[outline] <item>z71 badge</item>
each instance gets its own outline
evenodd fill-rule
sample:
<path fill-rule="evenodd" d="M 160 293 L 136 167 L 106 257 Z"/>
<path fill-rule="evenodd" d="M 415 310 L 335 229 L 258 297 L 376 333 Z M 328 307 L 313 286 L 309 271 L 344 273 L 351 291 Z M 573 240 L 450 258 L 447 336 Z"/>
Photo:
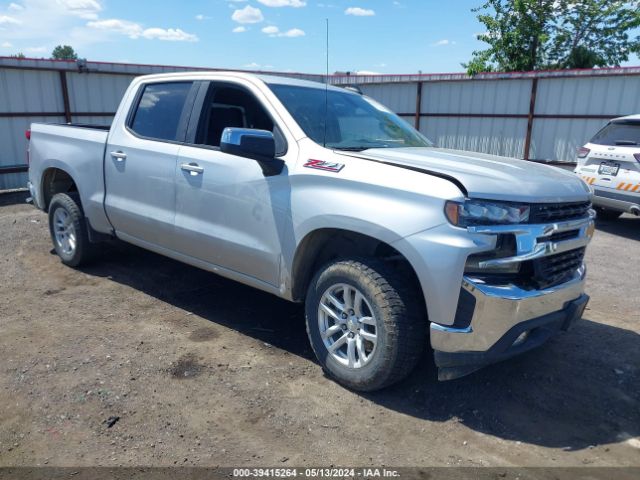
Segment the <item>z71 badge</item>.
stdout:
<path fill-rule="evenodd" d="M 337 173 L 343 169 L 345 165 L 340 163 L 323 161 L 321 160 L 317 160 L 309 159 L 304 165 L 304 167 L 311 168 L 333 172 Z"/>

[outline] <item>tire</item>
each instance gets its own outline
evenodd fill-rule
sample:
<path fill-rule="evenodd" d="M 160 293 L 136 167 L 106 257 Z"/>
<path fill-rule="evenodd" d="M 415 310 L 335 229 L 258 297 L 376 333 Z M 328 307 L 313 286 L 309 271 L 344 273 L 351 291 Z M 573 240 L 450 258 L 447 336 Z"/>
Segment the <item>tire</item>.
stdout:
<path fill-rule="evenodd" d="M 621 216 L 623 212 L 607 209 L 602 208 L 598 208 L 596 209 L 597 215 L 596 219 L 606 220 L 610 220 L 612 221 L 617 219 Z"/>
<path fill-rule="evenodd" d="M 76 194 L 58 193 L 52 199 L 48 208 L 49 220 L 49 229 L 54 249 L 64 264 L 73 267 L 77 267 L 90 261 L 94 257 L 95 246 L 89 242 L 86 220 L 78 198 Z"/>
<path fill-rule="evenodd" d="M 320 269 L 313 278 L 307 292 L 305 308 L 307 332 L 313 349 L 325 373 L 347 388 L 359 391 L 372 391 L 384 388 L 403 379 L 413 370 L 425 348 L 427 336 L 426 311 L 418 300 L 420 294 L 412 283 L 396 273 L 387 263 L 374 259 L 338 260 Z M 336 303 L 343 305 L 343 310 Z M 327 306 L 333 314 L 328 313 Z M 344 309 L 347 320 L 342 313 Z"/>

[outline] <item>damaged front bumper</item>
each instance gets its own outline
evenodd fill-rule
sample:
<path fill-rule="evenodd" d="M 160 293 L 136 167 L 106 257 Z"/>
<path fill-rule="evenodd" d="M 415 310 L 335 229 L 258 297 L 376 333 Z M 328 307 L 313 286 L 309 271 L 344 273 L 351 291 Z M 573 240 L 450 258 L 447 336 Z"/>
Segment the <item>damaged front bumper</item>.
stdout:
<path fill-rule="evenodd" d="M 456 328 L 431 323 L 431 342 L 440 380 L 455 379 L 473 372 L 489 364 L 504 360 L 539 346 L 560 330 L 568 330 L 573 323 L 581 318 L 589 298 L 584 292 L 585 266 L 576 272 L 572 280 L 564 284 L 546 290 L 534 291 L 523 290 L 516 286 L 504 286 L 498 287 L 479 284 L 465 277 L 463 288 L 475 302 L 473 315 L 470 325 L 465 328 Z"/>
<path fill-rule="evenodd" d="M 516 282 L 496 285 L 470 275 L 464 275 L 458 303 L 458 311 L 455 324 L 447 325 L 432 322 L 430 329 L 431 342 L 440 380 L 450 380 L 469 374 L 487 365 L 517 355 L 540 345 L 560 330 L 566 330 L 581 317 L 589 298 L 584 292 L 586 268 L 579 254 L 579 266 L 557 285 L 537 288 L 525 287 Z M 593 211 L 587 218 L 548 225 L 501 226 L 473 229 L 475 233 L 498 234 L 507 232 L 515 235 L 518 247 L 517 256 L 492 261 L 496 263 L 521 262 L 575 252 L 583 252 L 593 233 Z M 565 232 L 572 232 L 573 237 L 567 240 L 562 237 Z M 457 317 L 461 312 L 464 322 L 458 322 Z"/>

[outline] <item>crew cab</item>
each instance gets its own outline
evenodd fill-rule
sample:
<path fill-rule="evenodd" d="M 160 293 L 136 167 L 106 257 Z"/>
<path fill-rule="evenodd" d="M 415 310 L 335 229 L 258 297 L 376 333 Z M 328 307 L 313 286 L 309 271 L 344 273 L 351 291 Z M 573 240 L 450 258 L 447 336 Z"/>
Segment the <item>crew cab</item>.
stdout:
<path fill-rule="evenodd" d="M 600 218 L 611 220 L 618 218 L 625 212 L 640 216 L 640 114 L 613 119 L 592 138 L 589 143 L 578 149 L 578 161 L 575 171 L 592 189 L 594 194 L 593 203 Z"/>
<path fill-rule="evenodd" d="M 594 230 L 589 187 L 569 171 L 508 158 L 439 148 L 382 105 L 358 92 L 306 81 L 238 73 L 204 72 L 143 76 L 132 81 L 110 126 L 31 124 L 29 186 L 35 206 L 48 212 L 52 244 L 63 263 L 74 268 L 92 258 L 101 241 L 116 238 L 296 302 L 304 302 L 308 336 L 322 368 L 347 388 L 366 391 L 384 388 L 408 375 L 430 342 L 441 380 L 452 379 L 533 348 L 578 320 L 586 306 L 584 252 Z"/>

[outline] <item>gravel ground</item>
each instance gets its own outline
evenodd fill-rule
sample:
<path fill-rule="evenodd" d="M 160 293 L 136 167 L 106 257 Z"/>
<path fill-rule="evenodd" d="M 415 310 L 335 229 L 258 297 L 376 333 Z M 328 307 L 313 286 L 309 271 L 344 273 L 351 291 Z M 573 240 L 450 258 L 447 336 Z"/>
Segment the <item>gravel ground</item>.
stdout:
<path fill-rule="evenodd" d="M 46 216 L 29 205 L 0 205 L 0 406 L 0 466 L 188 465 L 193 466 L 322 466 L 334 465 L 417 466 L 640 466 L 640 296 L 640 219 L 626 216 L 617 221 L 601 223 L 588 253 L 590 304 L 584 318 L 571 332 L 558 336 L 538 350 L 455 381 L 439 383 L 428 355 L 405 382 L 382 392 L 364 395 L 350 392 L 324 377 L 308 346 L 301 307 L 219 277 L 124 244 L 109 245 L 99 262 L 78 271 L 65 267 L 51 251 Z"/>

